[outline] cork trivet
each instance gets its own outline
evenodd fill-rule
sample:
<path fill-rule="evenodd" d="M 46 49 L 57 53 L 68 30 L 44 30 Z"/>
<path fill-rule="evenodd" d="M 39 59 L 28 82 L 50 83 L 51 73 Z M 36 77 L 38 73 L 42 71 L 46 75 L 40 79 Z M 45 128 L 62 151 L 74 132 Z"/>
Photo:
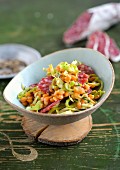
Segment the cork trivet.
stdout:
<path fill-rule="evenodd" d="M 72 145 L 81 142 L 87 135 L 91 129 L 92 127 L 92 118 L 93 117 L 89 116 L 76 122 L 64 125 L 53 125 L 39 124 L 38 122 L 34 121 L 27 117 L 24 117 L 22 121 L 22 125 L 25 132 L 28 136 L 34 139 L 38 140 L 38 142 L 41 142 L 47 144 L 61 146 Z"/>

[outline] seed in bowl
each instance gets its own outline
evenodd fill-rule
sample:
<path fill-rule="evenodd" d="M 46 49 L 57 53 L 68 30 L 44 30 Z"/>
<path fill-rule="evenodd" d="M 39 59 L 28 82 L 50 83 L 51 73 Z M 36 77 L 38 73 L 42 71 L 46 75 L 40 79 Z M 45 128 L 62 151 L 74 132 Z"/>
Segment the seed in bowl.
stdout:
<path fill-rule="evenodd" d="M 11 59 L 8 59 L 4 60 L 0 60 L 0 75 L 5 75 L 17 73 L 19 72 L 27 66 L 26 63 L 18 59 L 13 59 L 9 60 Z"/>
<path fill-rule="evenodd" d="M 22 84 L 22 90 L 17 96 L 19 100 L 25 107 L 28 110 L 35 112 L 50 114 L 64 114 L 76 112 L 84 110 L 93 107 L 98 101 L 105 92 L 104 90 L 103 92 L 103 82 L 91 67 L 86 65 L 85 64 L 75 60 L 71 63 L 63 62 L 60 63 L 54 68 L 52 64 L 50 64 L 48 68 L 43 68 L 44 71 L 46 71 L 46 77 L 43 77 L 37 84 L 33 84 L 28 87 L 24 87 Z"/>

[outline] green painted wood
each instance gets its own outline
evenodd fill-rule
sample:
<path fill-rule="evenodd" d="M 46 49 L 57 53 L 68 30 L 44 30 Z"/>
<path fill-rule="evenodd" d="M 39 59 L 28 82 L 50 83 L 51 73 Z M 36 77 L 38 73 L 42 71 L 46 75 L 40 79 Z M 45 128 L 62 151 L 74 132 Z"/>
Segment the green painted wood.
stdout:
<path fill-rule="evenodd" d="M 105 103 L 93 115 L 93 119 L 94 125 L 92 130 L 86 138 L 79 144 L 67 147 L 54 147 L 30 141 L 28 139 L 21 126 L 21 115 L 7 104 L 4 100 L 2 94 L 5 87 L 10 80 L 0 80 L 0 169 L 11 170 L 15 168 L 17 170 L 49 170 L 75 170 L 79 169 L 86 170 L 91 169 L 114 170 L 120 170 L 120 75 L 120 62 L 118 63 L 112 63 L 115 71 L 116 79 L 114 88 L 111 94 Z M 66 48 L 62 42 L 62 37 L 63 33 L 66 29 L 81 12 L 90 7 L 104 3 L 111 2 L 110 0 L 86 0 L 82 1 L 78 0 L 50 0 L 41 1 L 39 0 L 10 0 L 0 0 L 0 44 L 7 43 L 22 43 L 33 47 L 40 51 L 43 56 L 54 51 Z M 120 40 L 119 36 L 120 24 L 117 24 L 106 32 L 115 39 L 120 48 Z M 7 134 L 13 143 L 13 148 L 15 149 L 12 153 L 9 143 L 5 134 Z M 81 41 L 72 47 L 83 46 L 86 41 Z M 28 155 L 29 162 L 21 161 L 22 158 L 26 159 L 27 158 L 22 156 L 27 153 Z M 31 148 L 33 153 L 29 156 Z M 26 146 L 33 147 L 28 149 Z M 117 0 L 113 2 L 119 2 Z"/>

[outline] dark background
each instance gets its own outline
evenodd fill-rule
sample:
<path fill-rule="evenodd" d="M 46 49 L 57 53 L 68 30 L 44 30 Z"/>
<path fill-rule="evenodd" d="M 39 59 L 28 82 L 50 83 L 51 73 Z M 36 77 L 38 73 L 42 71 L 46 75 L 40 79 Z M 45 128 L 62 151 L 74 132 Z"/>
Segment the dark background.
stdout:
<path fill-rule="evenodd" d="M 85 170 L 91 169 L 92 170 L 120 170 L 120 98 L 120 62 L 116 63 L 112 63 L 115 71 L 116 79 L 114 88 L 111 94 L 104 104 L 93 115 L 93 119 L 94 125 L 92 130 L 86 138 L 80 143 L 76 145 L 67 147 L 54 147 L 36 143 L 23 143 L 13 142 L 17 152 L 25 154 L 30 152 L 23 147 L 26 145 L 31 146 L 37 150 L 39 156 L 34 161 L 28 162 L 23 162 L 17 159 L 13 156 L 9 147 L 4 151 L 0 151 L 0 170 L 12 170 L 14 169 L 23 170 Z M 62 41 L 63 33 L 82 12 L 91 7 L 110 2 L 118 2 L 120 1 L 98 0 L 0 0 L 0 44 L 9 43 L 18 43 L 25 44 L 34 48 L 41 52 L 42 56 L 55 51 L 66 48 Z M 21 127 L 21 116 L 6 103 L 3 98 L 2 93 L 9 80 L 0 80 L 0 132 L 3 132 L 9 135 L 12 140 L 17 140 L 26 139 L 27 137 Z M 120 48 L 120 22 L 106 31 L 114 39 Z M 10 146 L 7 141 L 0 140 L 0 148 L 2 147 Z M 71 47 L 84 47 L 86 40 L 78 43 Z M 16 148 L 18 144 L 20 148 Z"/>

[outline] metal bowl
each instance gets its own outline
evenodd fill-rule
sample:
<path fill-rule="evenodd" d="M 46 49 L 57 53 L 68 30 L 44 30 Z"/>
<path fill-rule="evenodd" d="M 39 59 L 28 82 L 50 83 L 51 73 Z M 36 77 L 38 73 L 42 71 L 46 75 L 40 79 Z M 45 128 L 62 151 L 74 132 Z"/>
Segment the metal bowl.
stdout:
<path fill-rule="evenodd" d="M 0 45 L 0 59 L 1 63 L 5 64 L 8 60 L 11 61 L 17 60 L 22 62 L 26 64 L 24 65 L 27 66 L 39 59 L 41 56 L 41 54 L 36 50 L 32 48 L 25 45 L 19 44 L 2 44 L 4 45 Z M 9 70 L 9 66 L 8 68 L 4 68 L 4 66 L 0 66 L 0 79 L 14 78 L 13 77 L 19 72 L 10 72 L 9 74 L 5 73 L 2 74 L 2 71 L 7 70 L 5 71 Z M 22 66 L 21 69 L 22 71 Z M 12 65 L 12 62 L 11 63 Z"/>

